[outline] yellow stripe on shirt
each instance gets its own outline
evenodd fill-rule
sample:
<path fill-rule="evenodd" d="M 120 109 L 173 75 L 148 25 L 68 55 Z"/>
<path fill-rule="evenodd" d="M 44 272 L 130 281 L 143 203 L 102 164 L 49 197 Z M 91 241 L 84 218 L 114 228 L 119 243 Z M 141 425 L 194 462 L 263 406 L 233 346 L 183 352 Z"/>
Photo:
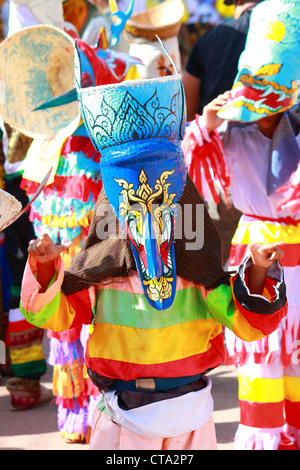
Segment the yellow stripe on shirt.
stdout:
<path fill-rule="evenodd" d="M 140 329 L 132 327 L 109 324 L 96 324 L 93 335 L 90 339 L 88 345 L 89 354 L 91 358 L 101 358 L 132 363 L 148 365 L 169 362 L 205 352 L 211 347 L 209 339 L 212 339 L 222 332 L 222 327 L 213 319 L 202 319 L 183 324 L 175 325 L 163 328 L 145 329 Z"/>
<path fill-rule="evenodd" d="M 11 349 L 10 352 L 10 359 L 13 364 L 22 364 L 33 361 L 43 360 L 44 358 L 42 347 L 42 345 L 33 345 L 27 348 L 17 349 Z"/>
<path fill-rule="evenodd" d="M 236 232 L 232 240 L 233 244 L 265 243 L 270 243 L 278 241 L 282 241 L 286 244 L 295 244 L 299 243 L 300 237 L 300 224 L 296 225 L 281 225 L 279 222 L 273 223 L 257 220 L 249 222 L 240 222 Z"/>
<path fill-rule="evenodd" d="M 257 402 L 264 403 L 271 403 L 280 402 L 284 399 L 284 395 L 283 380 L 280 378 L 276 379 L 272 378 L 254 378 L 247 376 L 239 375 L 239 399 L 247 401 Z"/>
<path fill-rule="evenodd" d="M 300 402 L 300 377 L 289 377 L 285 376 L 284 378 L 284 382 L 285 398 L 291 401 L 292 402 Z"/>

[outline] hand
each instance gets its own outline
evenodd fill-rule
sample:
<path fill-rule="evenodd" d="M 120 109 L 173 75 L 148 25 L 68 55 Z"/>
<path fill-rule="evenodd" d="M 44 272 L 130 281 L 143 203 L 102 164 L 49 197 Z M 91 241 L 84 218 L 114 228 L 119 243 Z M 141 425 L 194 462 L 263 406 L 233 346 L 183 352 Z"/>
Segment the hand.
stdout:
<path fill-rule="evenodd" d="M 265 244 L 259 245 L 250 245 L 249 247 L 251 254 L 253 263 L 250 269 L 248 277 L 248 287 L 251 294 L 257 294 L 261 295 L 263 292 L 267 270 L 270 266 L 275 260 L 280 260 L 284 256 L 284 252 L 278 247 L 284 244 L 282 242 L 278 242 L 276 243 Z"/>
<path fill-rule="evenodd" d="M 52 240 L 47 234 L 42 234 L 38 239 L 30 241 L 28 249 L 28 253 L 35 257 L 38 263 L 43 264 L 51 262 L 58 258 L 60 254 L 64 251 L 69 249 L 73 245 L 69 241 L 64 244 L 60 245 L 56 245 Z"/>
<path fill-rule="evenodd" d="M 284 257 L 284 252 L 278 247 L 282 246 L 285 242 L 277 242 L 273 243 L 258 245 L 250 245 L 249 247 L 252 257 L 253 265 L 257 267 L 261 267 L 266 269 L 271 266 L 272 263 L 276 260 L 280 260 Z"/>
<path fill-rule="evenodd" d="M 208 133 L 212 132 L 215 129 L 220 126 L 223 121 L 222 119 L 217 116 L 217 112 L 219 111 L 221 107 L 225 105 L 227 101 L 230 96 L 230 91 L 228 91 L 223 94 L 220 95 L 203 108 L 203 115 L 204 121 L 206 125 Z"/>

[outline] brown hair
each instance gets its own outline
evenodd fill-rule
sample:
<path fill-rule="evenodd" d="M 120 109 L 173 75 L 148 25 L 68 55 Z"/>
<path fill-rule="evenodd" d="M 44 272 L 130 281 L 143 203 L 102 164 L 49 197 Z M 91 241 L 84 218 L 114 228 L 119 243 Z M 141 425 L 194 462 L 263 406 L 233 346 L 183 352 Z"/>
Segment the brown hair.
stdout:
<path fill-rule="evenodd" d="M 74 258 L 69 268 L 66 272 L 62 288 L 66 296 L 94 284 L 109 283 L 113 279 L 121 279 L 136 271 L 135 261 L 127 238 L 116 236 L 111 238 L 99 239 L 97 232 L 97 224 L 106 219 L 108 227 L 116 227 L 116 235 L 120 234 L 121 228 L 120 224 L 102 189 L 96 205 L 88 236 L 81 250 Z M 184 227 L 182 237 L 175 241 L 175 261 L 177 275 L 195 284 L 204 286 L 208 290 L 218 286 L 222 283 L 228 283 L 230 274 L 224 271 L 222 265 L 222 248 L 220 236 L 204 205 L 204 242 L 201 249 L 185 249 L 190 241 L 185 236 Z M 188 175 L 186 185 L 178 203 L 183 209 L 185 204 L 192 206 L 192 232 L 196 232 L 196 205 L 204 203 L 192 181 Z M 99 207 L 105 203 L 105 215 L 100 215 Z"/>

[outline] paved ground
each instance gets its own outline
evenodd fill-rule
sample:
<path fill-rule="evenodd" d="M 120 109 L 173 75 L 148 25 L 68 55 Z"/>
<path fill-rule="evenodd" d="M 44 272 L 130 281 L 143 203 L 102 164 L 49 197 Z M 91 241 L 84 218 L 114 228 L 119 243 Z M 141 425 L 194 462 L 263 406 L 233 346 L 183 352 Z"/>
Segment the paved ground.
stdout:
<path fill-rule="evenodd" d="M 238 383 L 237 372 L 233 366 L 221 366 L 210 374 L 212 382 L 212 393 L 214 400 L 214 411 L 213 415 L 216 428 L 217 440 L 219 450 L 234 450 L 234 436 L 238 426 L 240 414 L 238 403 Z"/>
<path fill-rule="evenodd" d="M 6 380 L 2 378 L 0 385 L 0 450 L 89 450 L 88 444 L 71 444 L 62 439 L 57 427 L 56 415 L 57 409 L 55 402 L 49 402 L 33 409 L 21 412 L 13 412 L 9 410 L 9 395 L 6 389 L 5 384 Z M 219 450 L 234 450 L 233 440 L 239 419 L 237 389 L 238 385 L 236 372 L 233 367 L 227 367 L 221 366 L 217 370 L 210 373 L 213 385 L 212 392 L 215 404 L 214 419 L 216 427 L 218 446 Z M 48 366 L 48 371 L 41 382 L 51 390 L 52 368 Z M 45 341 L 45 347 L 47 350 L 47 344 Z"/>

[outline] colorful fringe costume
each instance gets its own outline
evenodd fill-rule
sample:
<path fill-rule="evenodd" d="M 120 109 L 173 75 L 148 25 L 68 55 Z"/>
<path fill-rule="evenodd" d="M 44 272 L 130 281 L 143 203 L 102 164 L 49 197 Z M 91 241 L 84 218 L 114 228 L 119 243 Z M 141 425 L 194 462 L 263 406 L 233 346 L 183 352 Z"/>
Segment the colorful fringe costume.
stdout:
<path fill-rule="evenodd" d="M 101 174 L 99 170 L 100 153 L 96 151 L 82 123 L 71 136 L 66 138 L 63 143 L 58 140 L 53 139 L 53 153 L 57 146 L 58 163 L 53 183 L 48 184 L 37 200 L 31 205 L 30 219 L 33 224 L 36 236 L 47 232 L 56 243 L 63 243 L 68 240 L 74 243 L 68 254 L 64 255 L 64 262 L 67 267 L 74 256 L 80 249 L 87 234 L 95 203 L 102 187 Z M 84 350 L 87 327 L 78 327 L 61 333 L 48 331 L 50 339 L 50 354 L 47 362 L 54 367 L 53 378 L 53 390 L 58 408 L 58 426 L 63 437 L 71 441 L 88 441 L 95 407 L 99 399 L 99 392 L 93 385 L 88 377 L 84 363 Z M 39 164 L 36 155 L 42 160 L 44 156 L 43 149 L 48 148 L 49 142 L 37 138 L 33 143 L 27 155 L 29 172 L 33 165 Z M 29 198 L 35 193 L 38 183 L 23 178 L 21 187 L 25 188 Z"/>
<path fill-rule="evenodd" d="M 28 152 L 22 186 L 31 198 L 40 182 L 38 178 L 45 172 L 45 166 L 54 168 L 53 179 L 31 206 L 30 219 L 33 223 L 37 238 L 41 233 L 47 233 L 58 245 L 72 240 L 73 245 L 68 253 L 63 254 L 64 265 L 68 267 L 72 259 L 80 250 L 88 232 L 95 204 L 102 187 L 101 171 L 99 163 L 101 155 L 95 148 L 87 133 L 85 125 L 81 122 L 71 135 L 64 136 L 64 132 L 55 138 L 35 138 Z M 99 399 L 99 392 L 88 377 L 84 363 L 84 351 L 88 326 L 78 326 L 67 331 L 59 332 L 47 332 L 51 339 L 49 362 L 54 367 L 53 390 L 58 406 L 58 426 L 65 438 L 72 441 L 88 441 L 95 407 Z M 90 67 L 84 76 L 90 80 L 89 84 L 99 85 L 106 82 L 112 83 L 124 80 L 132 64 L 136 63 L 136 59 L 132 59 L 126 54 L 119 54 L 97 46 L 93 48 L 79 39 L 77 44 L 90 60 Z M 73 88 L 74 100 L 76 99 L 76 92 Z"/>
<path fill-rule="evenodd" d="M 278 192 L 266 197 L 264 182 L 267 177 L 267 158 L 264 162 L 260 155 L 267 155 L 271 143 L 253 129 L 232 129 L 231 138 L 225 148 L 229 164 L 232 170 L 232 178 L 231 187 L 234 203 L 244 214 L 240 221 L 232 242 L 229 265 L 230 269 L 236 269 L 247 251 L 248 244 L 254 243 L 283 241 L 285 255 L 282 261 L 287 288 L 288 308 L 288 315 L 281 323 L 279 329 L 268 337 L 257 342 L 247 344 L 227 332 L 226 341 L 228 352 L 239 368 L 239 394 L 241 414 L 241 423 L 237 436 L 237 448 L 249 447 L 278 448 L 283 434 L 283 426 L 286 421 L 288 434 L 296 439 L 298 446 L 300 445 L 300 366 L 297 354 L 300 337 L 300 300 L 297 286 L 300 268 L 300 208 L 295 206 L 296 200 L 290 200 L 280 212 L 277 211 L 278 203 L 284 201 L 284 196 Z M 278 128 L 282 140 L 292 137 L 288 132 L 284 138 L 284 133 Z M 248 153 L 249 146 L 255 141 L 252 151 Z M 247 152 L 242 152 L 243 144 L 247 147 Z M 284 115 L 281 130 L 284 126 L 284 120 L 289 118 Z M 300 137 L 298 133 L 297 142 L 300 147 Z M 239 148 L 239 159 L 235 157 Z M 244 172 L 245 164 L 247 168 L 247 176 Z M 293 188 L 291 181 L 289 189 Z"/>
<path fill-rule="evenodd" d="M 6 158 L 5 167 L 5 189 L 25 206 L 28 202 L 28 198 L 25 192 L 20 186 L 24 169 L 22 165 L 29 147 L 32 142 L 33 134 L 27 132 L 31 122 L 30 115 L 34 107 L 26 102 L 31 90 L 36 99 L 37 93 L 37 83 L 33 77 L 32 58 L 32 49 L 37 55 L 37 43 L 33 39 L 27 43 L 23 35 L 27 33 L 27 28 L 41 27 L 42 22 L 46 22 L 50 30 L 52 23 L 63 29 L 63 9 L 61 0 L 55 0 L 50 3 L 45 0 L 15 0 L 9 2 L 9 12 L 7 36 L 1 44 L 0 61 L 6 65 L 0 67 L 3 69 L 0 105 L 1 124 L 3 120 L 3 145 Z M 10 226 L 5 229 L 5 248 L 11 274 L 11 294 L 9 316 L 9 322 L 6 334 L 6 342 L 9 347 L 10 363 L 13 377 L 9 378 L 6 385 L 11 397 L 11 409 L 18 410 L 25 410 L 52 398 L 52 393 L 40 384 L 40 379 L 47 370 L 47 365 L 44 357 L 42 343 L 44 331 L 33 327 L 24 318 L 19 309 L 21 284 L 24 269 L 27 258 L 27 251 L 29 242 L 36 237 L 33 227 L 26 213 Z M 56 41 L 52 37 L 52 46 L 58 50 Z M 41 54 L 38 62 L 42 68 L 43 60 Z M 44 88 L 42 92 L 44 100 L 48 91 Z M 32 126 L 34 130 L 38 132 L 38 124 Z M 22 46 L 27 51 L 22 56 Z M 48 92 L 53 96 L 49 83 Z M 28 69 L 30 69 L 30 79 L 28 79 Z M 9 98 L 6 96 L 9 88 Z"/>
<path fill-rule="evenodd" d="M 283 242 L 284 257 L 282 261 L 287 288 L 288 312 L 276 331 L 264 338 L 250 343 L 243 341 L 227 330 L 226 343 L 229 358 L 238 366 L 239 382 L 240 423 L 236 436 L 236 449 L 290 449 L 300 448 L 300 362 L 298 353 L 300 336 L 300 305 L 299 284 L 300 262 L 300 163 L 300 119 L 296 103 L 298 92 L 295 81 L 300 77 L 300 61 L 295 55 L 299 42 L 300 1 L 290 2 L 285 0 L 264 1 L 253 10 L 245 49 L 240 57 L 238 74 L 229 98 L 216 114 L 219 118 L 227 120 L 209 135 L 202 119 L 198 117 L 187 133 L 184 144 L 191 175 L 202 192 L 202 182 L 212 188 L 215 181 L 225 189 L 229 182 L 234 205 L 243 213 L 232 241 L 229 264 L 230 269 L 236 269 L 247 253 L 249 244 Z M 257 121 L 277 114 L 280 118 L 271 137 L 261 130 Z"/>
<path fill-rule="evenodd" d="M 12 377 L 8 379 L 6 385 L 11 397 L 11 409 L 26 409 L 34 406 L 39 399 L 40 385 L 40 378 L 46 371 L 46 363 L 42 348 L 43 330 L 34 327 L 26 321 L 19 308 L 21 284 L 27 257 L 27 250 L 29 241 L 35 238 L 33 227 L 28 218 L 28 214 L 24 214 L 11 226 L 5 229 L 5 255 L 8 264 L 7 269 L 6 283 L 10 282 L 9 289 L 10 293 L 9 299 L 8 323 L 5 335 L 5 342 L 9 352 L 9 365 Z M 15 129 L 11 129 L 9 125 L 3 125 L 4 152 L 6 157 L 5 167 L 5 190 L 14 196 L 24 206 L 29 202 L 25 193 L 20 187 L 22 172 L 19 168 L 32 140 Z M 49 400 L 51 395 L 49 391 Z"/>
<path fill-rule="evenodd" d="M 198 165 L 197 174 L 206 163 L 202 158 L 206 155 L 208 160 L 214 155 L 207 150 L 213 146 L 218 156 L 225 159 L 231 172 L 230 187 L 234 205 L 244 213 L 240 221 L 232 242 L 229 264 L 230 270 L 235 270 L 248 253 L 248 245 L 254 243 L 270 243 L 278 241 L 284 241 L 283 249 L 285 255 L 282 261 L 287 288 L 288 314 L 274 333 L 258 341 L 250 342 L 243 341 L 227 329 L 226 334 L 227 354 L 239 368 L 239 393 L 241 416 L 241 423 L 236 436 L 236 449 L 274 449 L 291 446 L 294 438 L 299 446 L 300 412 L 300 366 L 297 352 L 300 337 L 298 277 L 300 262 L 300 239 L 299 172 L 300 166 L 281 190 L 268 195 L 266 185 L 269 173 L 269 160 L 261 155 L 271 155 L 271 145 L 274 155 L 279 148 L 276 144 L 276 137 L 281 136 L 280 161 L 286 161 L 287 154 L 292 159 L 291 147 L 286 146 L 291 142 L 295 142 L 294 155 L 297 161 L 299 157 L 300 135 L 294 138 L 288 114 L 283 116 L 272 141 L 259 132 L 255 124 L 248 125 L 238 124 L 223 125 L 219 129 L 222 140 L 216 132 L 208 138 L 206 131 L 198 119 L 198 135 L 188 131 L 184 144 L 187 158 L 191 164 L 192 177 L 196 178 L 193 169 Z M 285 436 L 284 423 L 287 423 L 287 430 L 290 437 Z M 221 173 L 210 171 L 214 178 Z M 198 145 L 194 147 L 197 139 Z M 288 147 L 290 154 L 286 153 Z M 222 153 L 222 141 L 224 146 Z"/>
<path fill-rule="evenodd" d="M 168 437 L 179 435 L 202 426 L 211 418 L 212 402 L 208 395 L 211 387 L 211 381 L 202 374 L 206 370 L 220 365 L 224 358 L 222 324 L 232 328 L 244 338 L 254 339 L 256 335 L 263 336 L 273 329 L 271 325 L 284 315 L 282 309 L 275 313 L 278 304 L 283 306 L 281 295 L 271 304 L 265 300 L 256 299 L 252 308 L 256 311 L 262 301 L 264 312 L 270 307 L 272 311 L 261 332 L 257 328 L 260 315 L 245 309 L 247 295 L 243 280 L 244 267 L 236 278 L 231 281 L 231 287 L 226 282 L 213 289 L 205 289 L 178 276 L 174 305 L 158 314 L 145 298 L 136 273 L 124 279 L 84 288 L 71 294 L 65 294 L 59 289 L 64 277 L 61 261 L 57 263 L 58 277 L 51 288 L 51 293 L 33 295 L 34 289 L 38 293 L 39 286 L 34 277 L 35 267 L 34 260 L 30 260 L 24 280 L 22 298 L 23 312 L 29 320 L 42 327 L 64 329 L 89 322 L 93 317 L 94 329 L 89 340 L 85 358 L 89 375 L 105 396 L 105 407 L 100 409 L 128 429 L 149 438 Z M 136 389 L 139 378 L 157 377 L 157 391 L 143 392 Z M 74 291 L 75 285 L 71 275 L 65 278 L 64 292 Z M 270 278 L 268 289 L 269 295 L 274 298 L 273 282 Z M 110 247 L 110 254 L 120 257 L 120 252 Z M 180 407 L 184 421 L 178 419 L 177 407 Z M 96 237 L 92 231 L 87 243 L 91 243 Z M 105 258 L 99 251 L 98 255 L 104 262 Z M 197 403 L 202 395 L 203 400 L 201 405 Z M 237 294 L 232 298 L 232 287 Z M 106 203 L 101 197 L 98 204 Z M 76 264 L 72 270 L 76 275 Z M 98 449 L 99 443 L 92 443 Z M 173 421 L 169 416 L 177 416 Z M 131 258 L 130 250 L 125 247 Z M 85 279 L 84 284 L 90 284 Z"/>

